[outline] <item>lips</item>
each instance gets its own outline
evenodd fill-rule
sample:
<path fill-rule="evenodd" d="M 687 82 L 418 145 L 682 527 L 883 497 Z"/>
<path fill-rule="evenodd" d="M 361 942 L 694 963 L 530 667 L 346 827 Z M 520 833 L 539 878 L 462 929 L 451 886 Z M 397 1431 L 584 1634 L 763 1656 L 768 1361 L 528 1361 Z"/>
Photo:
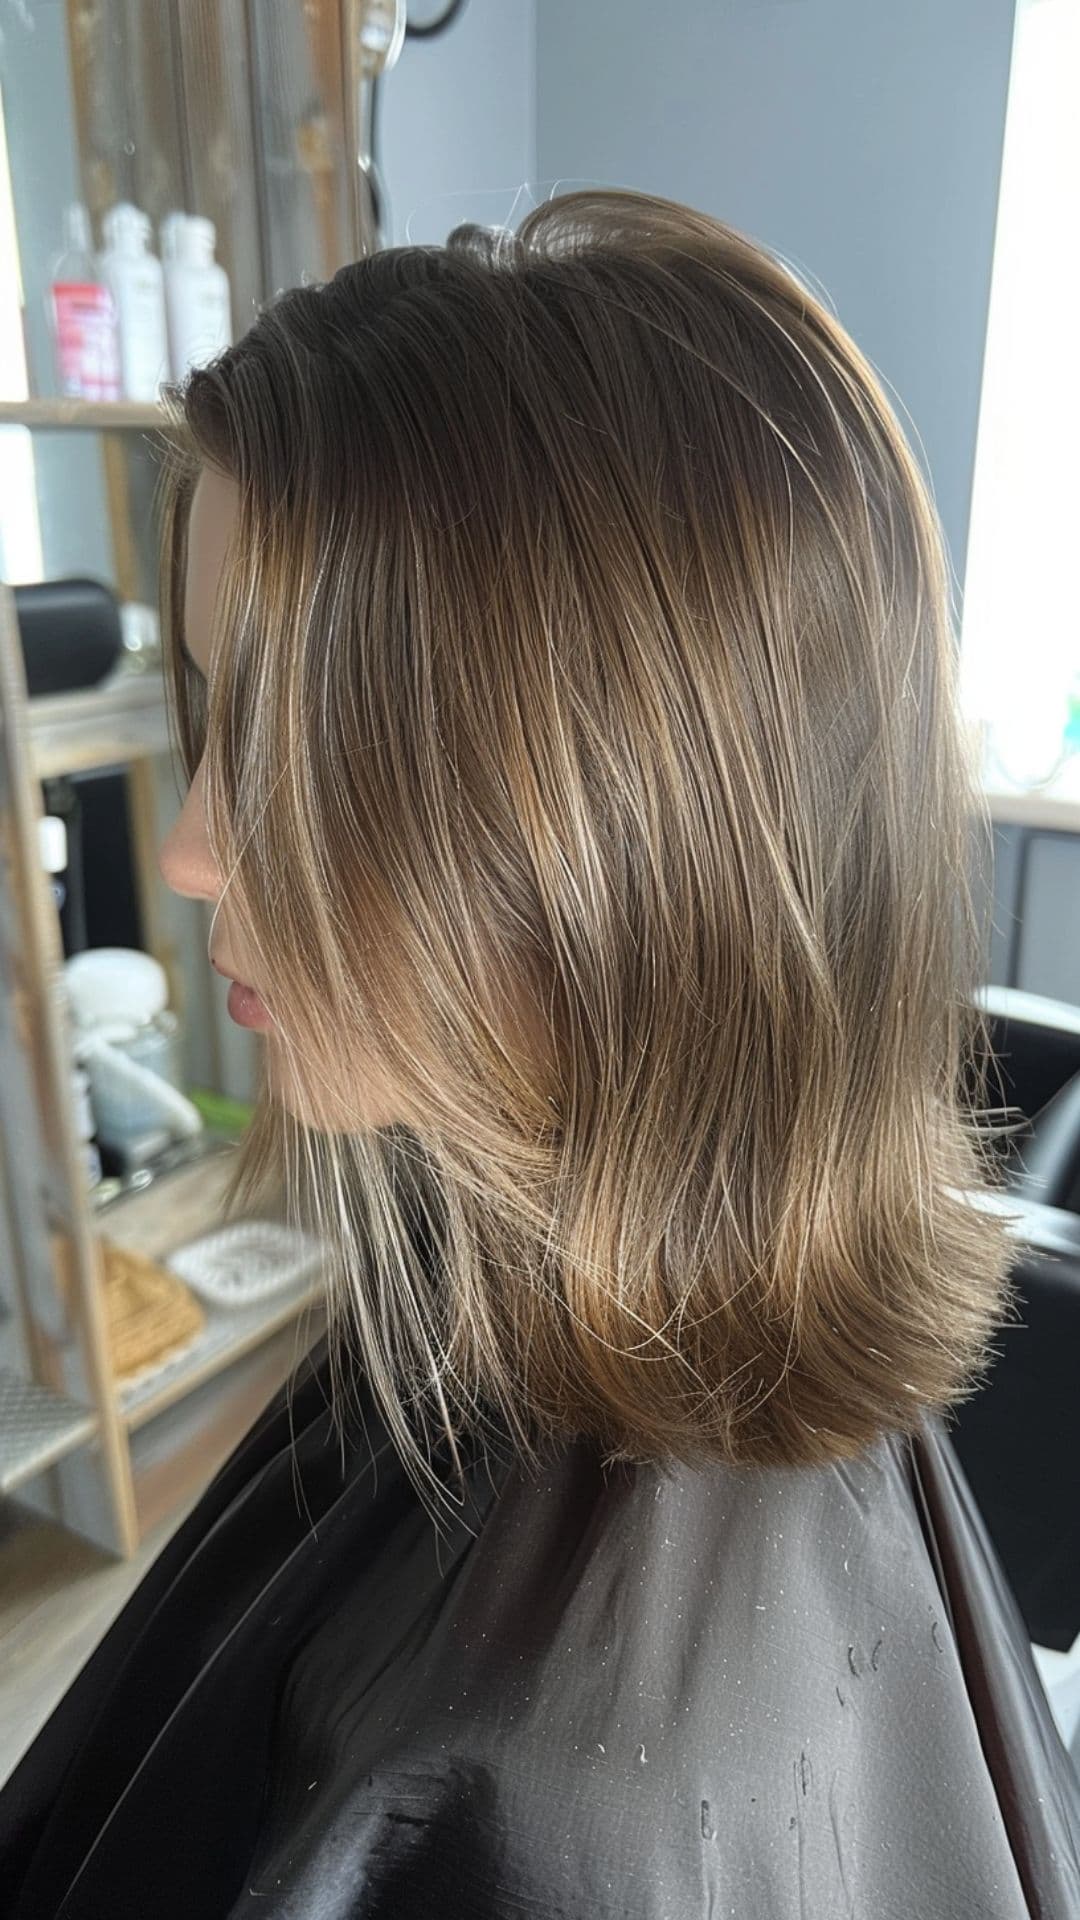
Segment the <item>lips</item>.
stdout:
<path fill-rule="evenodd" d="M 211 956 L 211 963 L 220 974 L 231 982 L 227 1002 L 227 1011 L 236 1024 L 254 1030 L 266 1030 L 274 1024 L 269 1012 L 255 988 L 232 975 Z"/>
<path fill-rule="evenodd" d="M 244 983 L 234 980 L 230 986 L 227 1003 L 229 1015 L 237 1025 L 256 1030 L 266 1030 L 273 1024 L 267 1008 L 256 990 Z"/>

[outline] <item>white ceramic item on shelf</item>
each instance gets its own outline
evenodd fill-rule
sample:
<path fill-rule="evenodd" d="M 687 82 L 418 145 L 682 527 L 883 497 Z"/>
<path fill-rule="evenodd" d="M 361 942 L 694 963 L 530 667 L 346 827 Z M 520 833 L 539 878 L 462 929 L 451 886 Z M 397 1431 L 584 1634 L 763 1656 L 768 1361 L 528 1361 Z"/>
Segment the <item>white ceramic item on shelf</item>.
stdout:
<path fill-rule="evenodd" d="M 248 1307 L 312 1281 L 325 1261 L 325 1249 L 314 1236 L 275 1221 L 246 1221 L 228 1225 L 168 1254 L 166 1263 L 170 1270 L 211 1304 L 232 1309 Z"/>
<path fill-rule="evenodd" d="M 72 1047 L 75 1060 L 88 1071 L 100 1140 L 120 1150 L 158 1128 L 174 1138 L 191 1138 L 203 1130 L 202 1116 L 177 1085 L 180 1075 L 178 1022 L 167 1006 L 168 986 L 164 970 L 153 957 L 136 948 L 93 948 L 69 958 L 64 967 L 65 988 L 72 1019 Z"/>
<path fill-rule="evenodd" d="M 168 1004 L 168 984 L 164 968 L 150 955 L 136 948 L 96 947 L 73 956 L 65 964 L 65 981 L 73 1018 L 80 1027 L 106 1028 L 104 1038 L 114 1038 L 113 1027 L 132 1028 L 156 1017 Z"/>
<path fill-rule="evenodd" d="M 95 1032 L 75 1038 L 73 1050 L 76 1062 L 88 1071 L 99 1135 L 108 1144 L 122 1147 L 129 1139 L 159 1128 L 176 1138 L 193 1138 L 203 1130 L 202 1116 L 191 1101 L 151 1068 L 143 1065 Z"/>

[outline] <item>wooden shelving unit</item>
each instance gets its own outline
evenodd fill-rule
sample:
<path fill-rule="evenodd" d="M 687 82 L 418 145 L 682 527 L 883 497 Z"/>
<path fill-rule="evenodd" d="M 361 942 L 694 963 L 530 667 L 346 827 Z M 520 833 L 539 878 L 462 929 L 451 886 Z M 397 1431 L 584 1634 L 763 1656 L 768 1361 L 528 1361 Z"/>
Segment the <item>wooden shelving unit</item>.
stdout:
<path fill-rule="evenodd" d="M 321 1287 L 305 1282 L 245 1309 L 218 1310 L 204 1302 L 205 1324 L 197 1337 L 146 1374 L 117 1380 L 112 1373 L 105 1320 L 102 1249 L 106 1240 L 168 1265 L 169 1253 L 218 1225 L 231 1154 L 211 1137 L 182 1164 L 106 1201 L 84 1189 L 70 1105 L 69 1067 L 58 989 L 63 960 L 58 918 L 37 854 L 42 780 L 55 775 L 123 765 L 130 767 L 140 887 L 148 892 L 159 886 L 152 855 L 158 840 L 153 778 L 138 776 L 169 751 L 168 719 L 160 674 L 119 670 L 105 683 L 84 692 L 28 700 L 12 593 L 0 585 L 0 962 L 16 986 L 6 1024 L 0 1019 L 0 1106 L 7 1149 L 0 1157 L 0 1213 L 8 1226 L 10 1245 L 0 1253 L 15 1274 L 16 1321 L 0 1321 L 0 1493 L 48 1488 L 47 1511 L 101 1545 L 124 1556 L 134 1552 L 148 1511 L 160 1518 L 163 1492 L 180 1501 L 201 1464 L 182 1403 L 236 1368 L 250 1397 L 253 1357 L 293 1324 L 321 1330 Z M 125 457 L 116 435 L 151 433 L 166 420 L 160 407 L 38 400 L 0 403 L 0 425 L 106 434 L 114 446 L 114 462 Z M 117 552 L 130 551 L 130 528 L 116 531 Z M 109 513 L 117 512 L 122 491 L 108 487 Z M 141 1492 L 139 1454 L 150 1462 Z M 146 920 L 154 924 L 154 900 L 148 899 Z M 179 1436 L 170 1452 L 171 1421 Z"/>
<path fill-rule="evenodd" d="M 74 429 L 88 431 L 111 431 L 152 430 L 165 424 L 166 412 L 160 405 L 121 401 L 99 402 L 62 398 L 41 398 L 37 399 L 0 400 L 0 425 L 19 425 L 40 430 Z"/>
<path fill-rule="evenodd" d="M 199 1336 L 144 1382 L 136 1377 L 118 1388 L 121 1416 L 129 1430 L 135 1429 L 222 1371 L 320 1301 L 321 1287 L 305 1283 L 250 1307 L 225 1310 L 204 1304 L 206 1324 Z M 228 1151 L 212 1151 L 163 1176 L 148 1187 L 123 1195 L 96 1211 L 96 1227 L 111 1243 L 168 1264 L 168 1254 L 218 1225 L 231 1156 Z"/>
<path fill-rule="evenodd" d="M 82 692 L 37 697 L 27 702 L 30 755 L 36 777 L 40 780 L 62 773 L 82 771 L 134 761 L 168 751 L 169 742 L 167 714 L 162 683 L 157 675 L 134 672 L 117 674 L 110 682 Z"/>

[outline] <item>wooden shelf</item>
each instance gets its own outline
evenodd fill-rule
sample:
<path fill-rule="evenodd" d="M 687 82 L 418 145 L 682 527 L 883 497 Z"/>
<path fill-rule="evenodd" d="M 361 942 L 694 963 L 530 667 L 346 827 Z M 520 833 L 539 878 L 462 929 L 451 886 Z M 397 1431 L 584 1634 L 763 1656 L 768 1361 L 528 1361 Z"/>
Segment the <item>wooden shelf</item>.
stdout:
<path fill-rule="evenodd" d="M 120 431 L 142 431 L 159 429 L 165 425 L 168 417 L 165 409 L 157 403 L 121 402 L 93 402 L 71 398 L 40 398 L 14 401 L 0 401 L 0 424 L 18 425 L 46 430 Z"/>
<path fill-rule="evenodd" d="M 116 1391 L 121 1417 L 130 1431 L 141 1426 L 232 1365 L 323 1299 L 324 1283 L 308 1278 L 275 1296 L 246 1307 L 224 1309 L 201 1300 L 206 1323 L 196 1338 L 144 1378 L 118 1382 Z M 222 1224 L 221 1202 L 233 1162 L 233 1153 L 228 1148 L 212 1150 L 140 1189 L 117 1197 L 96 1212 L 95 1227 L 103 1239 L 168 1265 L 170 1252 Z"/>
<path fill-rule="evenodd" d="M 232 1151 L 212 1149 L 175 1170 L 160 1175 L 146 1186 L 119 1195 L 94 1211 L 94 1231 L 120 1248 L 163 1262 L 170 1252 L 222 1224 L 221 1211 L 225 1188 L 233 1163 Z"/>
<path fill-rule="evenodd" d="M 299 1317 L 306 1308 L 316 1308 L 324 1297 L 324 1283 L 305 1280 L 302 1284 L 265 1301 L 247 1307 L 223 1309 L 201 1301 L 206 1317 L 204 1328 L 193 1341 L 140 1382 L 138 1377 L 117 1384 L 117 1398 L 121 1415 L 129 1431 L 138 1428 L 229 1367 Z"/>
<path fill-rule="evenodd" d="M 1037 829 L 1080 833 L 1080 794 L 1067 795 L 1035 791 L 998 791 L 987 789 L 986 796 L 992 821 L 999 824 L 1008 824 Z"/>
<path fill-rule="evenodd" d="M 37 779 L 127 762 L 169 752 L 170 745 L 164 684 L 159 672 L 146 672 L 117 677 L 98 687 L 64 694 L 37 696 L 27 702 L 30 756 Z"/>

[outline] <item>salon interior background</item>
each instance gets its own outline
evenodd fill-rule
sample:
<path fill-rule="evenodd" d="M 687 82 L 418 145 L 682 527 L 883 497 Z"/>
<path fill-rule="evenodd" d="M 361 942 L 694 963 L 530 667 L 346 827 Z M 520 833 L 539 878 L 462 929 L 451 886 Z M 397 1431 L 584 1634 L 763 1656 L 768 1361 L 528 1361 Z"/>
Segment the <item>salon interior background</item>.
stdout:
<path fill-rule="evenodd" d="M 457 216 L 508 219 L 518 183 L 578 180 L 645 188 L 712 210 L 807 270 L 899 400 L 932 483 L 963 605 L 1010 70 L 1018 11 L 1054 0 L 909 0 L 905 7 L 845 0 L 683 0 L 669 32 L 652 0 L 469 0 L 453 29 L 428 45 L 418 41 L 380 88 L 379 161 L 389 192 L 386 239 L 441 238 Z M 1080 1004 L 1080 836 L 1001 822 L 996 827 L 991 979 Z M 75 165 L 71 132 L 49 107 L 66 93 L 64 6 L 36 4 L 34 33 L 5 35 L 7 137 L 33 156 L 34 220 L 19 210 L 24 248 L 52 248 Z M 56 524 L 41 526 L 44 569 L 110 576 L 109 537 L 95 484 L 80 485 L 80 464 L 97 456 L 69 441 L 41 454 L 66 463 L 64 485 L 41 487 Z"/>

